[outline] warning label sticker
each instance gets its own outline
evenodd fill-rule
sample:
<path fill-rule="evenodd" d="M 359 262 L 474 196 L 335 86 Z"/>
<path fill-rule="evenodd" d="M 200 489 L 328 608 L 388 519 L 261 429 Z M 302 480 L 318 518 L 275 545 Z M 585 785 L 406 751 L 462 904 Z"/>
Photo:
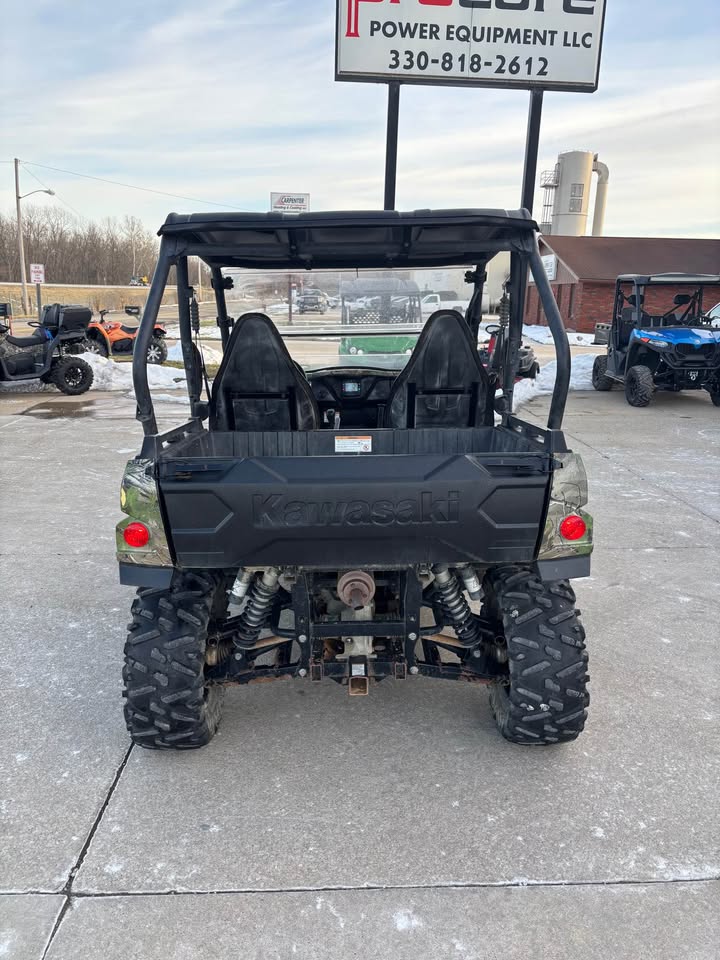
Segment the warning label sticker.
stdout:
<path fill-rule="evenodd" d="M 335 453 L 368 453 L 372 451 L 372 436 L 335 436 Z"/>

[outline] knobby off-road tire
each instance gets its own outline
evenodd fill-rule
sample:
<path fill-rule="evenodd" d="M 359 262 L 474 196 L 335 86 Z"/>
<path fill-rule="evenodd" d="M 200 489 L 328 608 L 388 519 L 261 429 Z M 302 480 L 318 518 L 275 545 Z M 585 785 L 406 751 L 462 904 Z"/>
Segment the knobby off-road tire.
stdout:
<path fill-rule="evenodd" d="M 625 394 L 628 404 L 637 407 L 647 407 L 651 401 L 655 390 L 652 371 L 644 365 L 631 366 L 626 374 L 625 383 Z"/>
<path fill-rule="evenodd" d="M 147 350 L 147 361 L 149 364 L 160 365 L 166 361 L 168 356 L 168 348 L 163 338 L 159 337 L 153 337 Z"/>
<path fill-rule="evenodd" d="M 502 660 L 507 655 L 508 676 L 490 685 L 491 708 L 502 736 L 511 742 L 528 745 L 546 745 L 575 740 L 584 728 L 589 700 L 586 685 L 588 681 L 584 631 L 575 608 L 575 594 L 566 580 L 543 584 L 528 568 L 516 566 L 490 572 L 485 579 L 485 614 L 495 623 L 501 642 L 498 649 Z"/>
<path fill-rule="evenodd" d="M 123 671 L 126 723 L 134 743 L 149 749 L 190 749 L 206 745 L 214 736 L 220 721 L 224 688 L 205 683 L 205 656 L 208 633 L 214 620 L 222 619 L 227 609 L 226 585 L 222 579 L 206 573 L 176 573 L 169 589 L 140 589 L 132 607 L 132 618 L 125 648 L 125 665 Z"/>
<path fill-rule="evenodd" d="M 108 357 L 108 350 L 106 344 L 98 339 L 92 338 L 88 338 L 82 342 L 82 352 L 94 353 L 99 356 L 106 358 Z"/>
<path fill-rule="evenodd" d="M 607 365 L 607 356 L 597 356 L 594 362 L 592 372 L 592 384 L 594 389 L 598 391 L 608 391 L 612 389 L 614 381 L 606 375 Z"/>
<path fill-rule="evenodd" d="M 46 382 L 53 384 L 62 392 L 67 395 L 79 395 L 89 390 L 94 380 L 94 375 L 92 367 L 78 356 L 68 355 L 54 361 L 48 373 Z"/>

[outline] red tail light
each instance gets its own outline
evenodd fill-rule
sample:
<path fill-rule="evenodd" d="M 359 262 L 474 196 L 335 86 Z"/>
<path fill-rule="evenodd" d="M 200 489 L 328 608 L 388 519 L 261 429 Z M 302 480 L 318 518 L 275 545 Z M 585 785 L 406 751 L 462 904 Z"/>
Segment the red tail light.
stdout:
<path fill-rule="evenodd" d="M 587 526 L 584 520 L 578 515 L 573 514 L 564 518 L 560 524 L 559 529 L 560 534 L 564 539 L 572 541 L 580 539 L 584 536 L 587 530 Z"/>
<path fill-rule="evenodd" d="M 150 533 L 147 527 L 142 522 L 131 522 L 123 531 L 123 537 L 128 546 L 135 548 L 140 548 L 146 546 L 150 538 Z"/>

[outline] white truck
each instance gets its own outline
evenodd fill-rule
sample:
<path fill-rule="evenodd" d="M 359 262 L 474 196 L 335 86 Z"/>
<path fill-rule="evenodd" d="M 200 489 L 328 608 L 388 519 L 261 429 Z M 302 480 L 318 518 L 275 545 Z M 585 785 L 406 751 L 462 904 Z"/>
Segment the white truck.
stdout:
<path fill-rule="evenodd" d="M 456 291 L 442 291 L 429 293 L 422 296 L 421 303 L 422 318 L 425 320 L 434 312 L 441 309 L 450 309 L 457 310 L 464 316 L 470 302 L 469 298 L 465 300 L 457 299 Z M 483 291 L 482 304 L 482 311 L 484 315 L 489 312 L 489 294 Z"/>

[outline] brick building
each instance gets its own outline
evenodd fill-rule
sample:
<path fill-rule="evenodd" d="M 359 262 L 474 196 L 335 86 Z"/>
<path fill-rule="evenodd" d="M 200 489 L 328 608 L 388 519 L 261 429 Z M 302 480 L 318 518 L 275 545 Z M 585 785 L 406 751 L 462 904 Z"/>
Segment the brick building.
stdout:
<path fill-rule="evenodd" d="M 655 238 L 578 237 L 548 235 L 540 238 L 540 256 L 552 258 L 545 262 L 550 267 L 551 285 L 566 327 L 571 330 L 592 333 L 597 322 L 611 322 L 615 285 L 617 275 L 632 273 L 648 275 L 662 273 L 720 274 L 720 240 Z M 679 292 L 688 293 L 688 288 L 665 287 L 646 291 L 645 309 L 650 313 L 662 313 L 670 308 L 673 296 Z M 546 324 L 534 284 L 530 282 L 525 307 L 525 322 L 529 324 Z M 704 293 L 703 306 L 708 310 L 720 301 L 720 286 L 707 286 Z"/>

